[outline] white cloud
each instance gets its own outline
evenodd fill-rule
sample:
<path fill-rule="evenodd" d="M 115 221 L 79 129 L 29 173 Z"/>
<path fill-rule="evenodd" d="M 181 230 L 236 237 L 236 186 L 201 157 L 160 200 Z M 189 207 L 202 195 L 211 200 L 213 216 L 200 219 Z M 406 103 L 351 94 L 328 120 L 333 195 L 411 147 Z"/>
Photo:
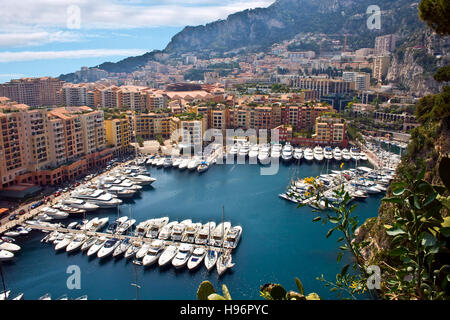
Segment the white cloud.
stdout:
<path fill-rule="evenodd" d="M 94 49 L 92 50 L 77 50 L 55 51 L 33 51 L 11 52 L 0 52 L 0 62 L 8 62 L 27 61 L 38 60 L 61 59 L 79 59 L 99 57 L 106 57 L 129 56 L 136 56 L 141 55 L 148 51 L 144 49 Z"/>
<path fill-rule="evenodd" d="M 13 47 L 23 45 L 27 46 L 38 45 L 55 42 L 73 42 L 81 40 L 81 35 L 71 32 L 59 31 L 55 32 L 41 31 L 35 31 L 37 32 L 22 33 L 18 32 L 12 33 L 0 33 L 0 47 Z"/>

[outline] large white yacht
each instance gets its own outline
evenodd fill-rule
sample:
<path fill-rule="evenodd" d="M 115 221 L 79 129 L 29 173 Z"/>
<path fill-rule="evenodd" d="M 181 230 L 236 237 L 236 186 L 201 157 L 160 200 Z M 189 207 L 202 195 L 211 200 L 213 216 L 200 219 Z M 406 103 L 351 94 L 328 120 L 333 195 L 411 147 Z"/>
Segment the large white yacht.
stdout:
<path fill-rule="evenodd" d="M 273 158 L 280 158 L 282 149 L 282 145 L 278 143 L 272 146 L 271 151 L 270 157 Z"/>
<path fill-rule="evenodd" d="M 333 152 L 331 147 L 327 146 L 326 146 L 323 151 L 324 157 L 327 160 L 332 160 L 333 158 Z"/>
<path fill-rule="evenodd" d="M 161 267 L 166 265 L 171 262 L 173 258 L 174 258 L 178 251 L 178 247 L 174 245 L 169 245 L 163 252 L 159 258 L 158 261 L 159 266 Z"/>
<path fill-rule="evenodd" d="M 258 157 L 259 149 L 258 145 L 253 145 L 250 150 L 248 156 L 249 154 L 249 158 L 253 159 Z"/>
<path fill-rule="evenodd" d="M 203 225 L 201 229 L 199 231 L 196 236 L 195 241 L 196 244 L 200 244 L 202 245 L 207 244 L 208 240 L 208 239 L 213 233 L 215 229 L 216 225 L 216 223 L 212 221 Z"/>
<path fill-rule="evenodd" d="M 81 199 L 71 198 L 64 198 L 66 199 L 62 199 L 61 203 L 70 207 L 82 209 L 87 211 L 87 212 L 96 210 L 100 207 L 98 205 L 91 203 L 89 203 Z"/>
<path fill-rule="evenodd" d="M 282 159 L 285 161 L 290 161 L 292 159 L 293 155 L 293 148 L 289 142 L 288 142 L 283 146 L 282 151 Z"/>
<path fill-rule="evenodd" d="M 259 149 L 258 158 L 259 162 L 262 164 L 266 164 L 268 163 L 268 159 L 270 155 L 270 146 L 268 145 L 264 145 Z"/>
<path fill-rule="evenodd" d="M 225 239 L 223 245 L 223 247 L 227 248 L 232 249 L 236 248 L 238 244 L 242 234 L 242 227 L 240 226 L 233 226 L 226 234 Z"/>
<path fill-rule="evenodd" d="M 333 151 L 333 156 L 336 161 L 341 161 L 342 159 L 342 153 L 339 147 L 336 147 Z"/>
<path fill-rule="evenodd" d="M 306 148 L 304 152 L 304 159 L 308 161 L 308 162 L 313 161 L 314 157 L 314 154 L 312 149 L 310 148 Z"/>
<path fill-rule="evenodd" d="M 103 190 L 99 190 L 83 189 L 76 191 L 72 192 L 71 196 L 78 199 L 81 199 L 94 204 L 101 208 L 111 208 L 116 207 L 122 203 L 122 200 L 118 199 L 114 197 L 109 193 L 108 193 Z"/>
<path fill-rule="evenodd" d="M 186 265 L 194 249 L 193 245 L 184 243 L 179 246 L 179 248 L 177 253 L 175 256 L 172 261 L 172 265 L 176 268 L 180 268 Z"/>
<path fill-rule="evenodd" d="M 151 244 L 150 248 L 149 249 L 143 259 L 142 262 L 144 266 L 148 266 L 153 264 L 156 263 L 164 250 L 164 248 L 165 242 L 161 240 L 154 240 Z"/>
<path fill-rule="evenodd" d="M 343 148 L 345 149 L 342 149 L 342 159 L 345 161 L 349 161 L 351 158 L 351 156 L 348 149 L 347 148 Z"/>
<path fill-rule="evenodd" d="M 142 186 L 151 185 L 154 181 L 155 183 L 156 179 L 147 175 L 133 173 L 127 176 L 129 180 Z"/>
<path fill-rule="evenodd" d="M 238 156 L 242 157 L 246 157 L 249 153 L 250 149 L 250 146 L 248 142 L 244 142 L 240 147 L 238 152 Z"/>
<path fill-rule="evenodd" d="M 314 153 L 314 159 L 318 161 L 322 161 L 324 159 L 324 155 L 322 147 L 318 146 L 316 146 L 313 151 Z"/>
<path fill-rule="evenodd" d="M 168 217 L 164 217 L 162 218 L 157 218 L 149 220 L 147 224 L 147 230 L 145 234 L 148 238 L 156 239 L 158 237 L 159 233 L 162 229 L 162 228 L 168 224 L 169 219 Z"/>
<path fill-rule="evenodd" d="M 187 166 L 187 169 L 192 171 L 197 169 L 197 168 L 200 163 L 200 159 L 197 157 L 193 157 L 189 162 Z"/>
<path fill-rule="evenodd" d="M 353 146 L 350 150 L 350 155 L 353 160 L 356 160 L 354 161 L 360 160 L 360 152 L 358 148 L 354 147 Z"/>
<path fill-rule="evenodd" d="M 215 230 L 210 239 L 210 243 L 208 244 L 219 247 L 222 245 L 224 238 L 228 231 L 231 227 L 231 223 L 229 222 L 223 222 L 216 226 Z"/>
<path fill-rule="evenodd" d="M 97 253 L 97 257 L 100 258 L 104 258 L 112 254 L 115 250 L 120 244 L 120 241 L 117 239 L 109 239 Z"/>
<path fill-rule="evenodd" d="M 188 158 L 184 159 L 180 162 L 180 163 L 178 167 L 181 171 L 182 170 L 186 169 L 190 161 L 190 159 Z"/>
<path fill-rule="evenodd" d="M 303 149 L 301 148 L 296 148 L 294 149 L 293 158 L 296 160 L 301 160 L 303 157 Z"/>
<path fill-rule="evenodd" d="M 188 261 L 187 266 L 189 270 L 192 270 L 196 268 L 200 265 L 204 258 L 206 254 L 206 250 L 203 248 L 200 247 L 195 249 L 194 250 L 191 256 Z"/>
<path fill-rule="evenodd" d="M 173 226 L 173 227 L 170 238 L 174 241 L 181 241 L 183 234 L 188 226 L 193 223 L 192 222 L 190 219 L 187 219 Z"/>

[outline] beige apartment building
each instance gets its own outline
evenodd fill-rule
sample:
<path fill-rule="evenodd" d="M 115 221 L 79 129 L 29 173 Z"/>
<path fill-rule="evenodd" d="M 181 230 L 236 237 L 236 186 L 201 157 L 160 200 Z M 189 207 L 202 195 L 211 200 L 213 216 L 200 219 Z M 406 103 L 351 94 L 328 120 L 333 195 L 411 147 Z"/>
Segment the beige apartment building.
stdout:
<path fill-rule="evenodd" d="M 315 130 L 315 134 L 313 135 L 313 139 L 324 141 L 328 142 L 331 146 L 335 144 L 340 143 L 345 140 L 345 135 L 346 129 L 345 120 L 341 118 L 334 117 L 325 115 L 316 118 Z"/>

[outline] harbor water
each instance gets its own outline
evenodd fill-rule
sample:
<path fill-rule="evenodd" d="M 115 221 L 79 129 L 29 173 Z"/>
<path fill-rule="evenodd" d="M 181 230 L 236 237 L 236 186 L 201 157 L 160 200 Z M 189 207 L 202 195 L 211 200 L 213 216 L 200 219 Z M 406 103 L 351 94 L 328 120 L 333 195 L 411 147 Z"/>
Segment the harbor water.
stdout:
<path fill-rule="evenodd" d="M 190 219 L 194 222 L 222 221 L 222 206 L 225 206 L 225 220 L 243 227 L 243 235 L 237 248 L 233 252 L 233 261 L 236 265 L 219 278 L 215 269 L 208 272 L 204 266 L 195 271 L 170 267 L 161 268 L 156 265 L 145 267 L 133 264 L 131 260 L 108 258 L 101 260 L 96 257 L 88 257 L 80 251 L 74 253 L 56 252 L 51 244 L 39 242 L 45 235 L 39 231 L 33 231 L 17 240 L 22 249 L 11 262 L 3 263 L 3 270 L 6 286 L 13 293 L 24 292 L 24 299 L 36 299 L 48 292 L 55 299 L 65 294 L 73 298 L 88 294 L 88 299 L 196 299 L 196 291 L 201 281 L 210 280 L 220 293 L 221 284 L 227 284 L 233 299 L 262 299 L 259 294 L 260 286 L 269 282 L 282 284 L 287 290 L 296 290 L 294 277 L 301 279 L 306 292 L 316 292 L 323 298 L 332 299 L 337 297 L 316 278 L 323 274 L 326 279 L 333 280 L 346 262 L 336 263 L 336 257 L 338 252 L 337 233 L 327 239 L 326 234 L 330 226 L 311 221 L 317 214 L 309 207 L 297 208 L 295 204 L 280 198 L 278 194 L 284 192 L 290 180 L 295 177 L 317 176 L 327 170 L 325 164 L 303 162 L 300 166 L 293 162 L 289 164 L 280 163 L 277 175 L 260 175 L 260 165 L 213 165 L 201 175 L 195 171 L 149 167 L 150 174 L 157 179 L 153 186 L 143 190 L 140 196 L 122 204 L 120 208 L 120 215 L 130 215 L 139 222 L 154 217 L 168 216 L 170 221 Z M 378 214 L 378 209 L 383 193 L 358 202 L 355 212 L 361 222 Z M 89 213 L 90 217 L 109 217 L 111 223 L 117 216 L 117 210 L 104 209 Z M 67 273 L 69 266 L 80 267 L 80 288 L 72 288 L 73 272 Z M 328 168 L 338 170 L 340 163 L 333 162 Z M 354 163 L 347 163 L 343 168 L 354 167 Z M 141 287 L 137 290 L 132 284 L 136 282 Z M 67 223 L 74 219 L 62 221 Z"/>

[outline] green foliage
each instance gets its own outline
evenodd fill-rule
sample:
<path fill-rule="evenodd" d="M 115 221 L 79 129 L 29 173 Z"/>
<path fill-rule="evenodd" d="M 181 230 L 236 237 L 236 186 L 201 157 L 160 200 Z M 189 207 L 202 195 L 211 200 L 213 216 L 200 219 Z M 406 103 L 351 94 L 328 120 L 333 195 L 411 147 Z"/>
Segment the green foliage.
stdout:
<path fill-rule="evenodd" d="M 144 147 L 144 138 L 143 140 L 142 136 L 138 135 L 137 137 L 136 135 L 136 141 L 140 147 Z"/>
<path fill-rule="evenodd" d="M 279 284 L 268 283 L 261 286 L 260 290 L 260 294 L 264 299 L 269 300 L 320 300 L 320 297 L 315 293 L 310 293 L 306 297 L 304 291 L 303 286 L 298 278 L 295 278 L 295 282 L 297 287 L 299 291 L 297 292 L 292 290 L 288 292 L 284 287 Z"/>
<path fill-rule="evenodd" d="M 450 117 L 450 86 L 444 86 L 443 90 L 440 94 L 430 95 L 424 97 L 420 99 L 416 105 L 416 117 L 419 122 L 423 124 L 430 121 L 439 121 L 445 118 Z"/>
<path fill-rule="evenodd" d="M 383 202 L 391 203 L 395 207 L 393 225 L 386 225 L 386 233 L 392 237 L 390 255 L 397 260 L 398 266 L 393 276 L 387 279 L 385 289 L 385 297 L 392 299 L 449 299 L 449 290 L 448 281 L 450 274 L 450 266 L 445 263 L 450 258 L 447 244 L 449 235 L 449 228 L 443 225 L 444 219 L 441 211 L 445 209 L 441 199 L 448 190 L 440 186 L 431 185 L 423 179 L 425 174 L 424 168 L 414 180 L 411 176 L 405 181 L 393 183 L 391 187 L 393 196 L 384 198 Z"/>
<path fill-rule="evenodd" d="M 436 81 L 441 82 L 446 82 L 450 81 L 450 66 L 448 65 L 438 69 L 438 70 L 433 76 Z"/>
<path fill-rule="evenodd" d="M 199 286 L 197 290 L 197 299 L 200 300 L 232 300 L 231 296 L 228 289 L 224 283 L 222 286 L 223 296 L 216 293 L 213 286 L 210 281 L 203 281 Z"/>
<path fill-rule="evenodd" d="M 426 22 L 428 26 L 432 28 L 435 32 L 441 35 L 446 35 L 450 34 L 450 2 L 447 0 L 422 0 L 419 5 L 419 18 Z"/>

